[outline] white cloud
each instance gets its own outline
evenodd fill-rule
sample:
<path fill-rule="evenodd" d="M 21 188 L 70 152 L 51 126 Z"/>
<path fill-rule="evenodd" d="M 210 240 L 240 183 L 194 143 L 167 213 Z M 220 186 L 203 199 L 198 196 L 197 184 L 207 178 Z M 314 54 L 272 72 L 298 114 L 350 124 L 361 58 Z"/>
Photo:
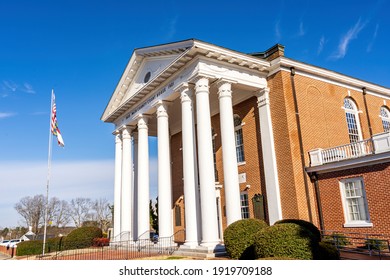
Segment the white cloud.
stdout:
<path fill-rule="evenodd" d="M 3 119 L 15 116 L 17 114 L 15 113 L 10 113 L 4 112 L 0 112 L 0 120 Z"/>
<path fill-rule="evenodd" d="M 18 85 L 11 81 L 9 81 L 5 80 L 4 82 L 3 80 L 3 86 L 4 84 L 5 88 L 13 92 L 15 92 L 17 90 L 18 86 Z"/>
<path fill-rule="evenodd" d="M 177 28 L 178 16 L 175 16 L 168 22 L 168 26 L 166 30 L 166 37 L 165 35 L 166 40 L 171 40 L 174 36 L 176 33 Z"/>
<path fill-rule="evenodd" d="M 36 93 L 31 84 L 25 82 L 21 88 L 22 91 L 27 93 L 34 94 Z"/>
<path fill-rule="evenodd" d="M 94 199 L 105 198 L 113 204 L 114 182 L 114 160 L 76 161 L 64 161 L 58 162 L 54 160 L 52 162 L 49 189 L 49 197 L 58 197 L 59 199 L 69 201 L 74 198 L 81 197 Z M 14 210 L 14 206 L 22 197 L 40 194 L 46 195 L 47 177 L 47 161 L 12 161 L 10 162 L 0 161 L 0 227 L 12 227 L 18 225 L 23 225 L 22 220 L 18 213 Z M 150 197 L 154 199 L 157 195 L 157 160 L 151 157 L 150 162 Z"/>
<path fill-rule="evenodd" d="M 304 36 L 306 33 L 305 29 L 304 31 L 303 21 L 301 21 L 299 27 L 298 37 L 299 36 Z"/>
<path fill-rule="evenodd" d="M 12 81 L 7 80 L 3 80 L 2 87 L 2 92 L 3 90 L 2 97 L 7 97 L 11 91 L 13 93 L 19 91 L 31 94 L 35 94 L 36 92 L 31 84 L 27 82 L 24 82 L 22 86 Z"/>
<path fill-rule="evenodd" d="M 375 41 L 378 34 L 379 26 L 379 24 L 376 24 L 376 26 L 371 40 L 367 47 L 367 52 L 371 52 L 373 46 Z"/>
<path fill-rule="evenodd" d="M 280 41 L 281 39 L 280 23 L 280 20 L 277 20 L 276 24 L 275 22 L 275 33 L 276 41 Z"/>
<path fill-rule="evenodd" d="M 323 34 L 320 39 L 318 48 L 317 52 L 318 56 L 323 50 L 324 46 L 326 42 L 325 36 Z"/>
<path fill-rule="evenodd" d="M 338 48 L 336 52 L 332 57 L 332 58 L 337 59 L 343 58 L 346 54 L 350 43 L 353 39 L 356 39 L 361 30 L 366 26 L 367 22 L 363 23 L 362 24 L 361 19 L 359 19 L 353 27 L 349 29 L 347 33 L 343 35 L 339 43 Z"/>

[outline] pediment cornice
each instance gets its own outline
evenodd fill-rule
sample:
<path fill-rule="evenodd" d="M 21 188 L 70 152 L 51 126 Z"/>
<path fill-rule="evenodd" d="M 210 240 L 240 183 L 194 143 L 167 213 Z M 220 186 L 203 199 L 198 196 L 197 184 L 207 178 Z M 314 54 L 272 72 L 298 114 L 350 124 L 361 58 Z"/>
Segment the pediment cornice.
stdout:
<path fill-rule="evenodd" d="M 209 60 L 214 60 L 218 63 L 222 63 L 225 65 L 231 65 L 234 69 L 241 68 L 259 72 L 263 77 L 267 72 L 270 64 L 267 60 L 262 59 L 196 40 L 191 39 L 186 41 L 138 49 L 135 50 L 109 102 L 101 119 L 106 122 L 114 122 L 130 108 L 146 96 L 160 87 L 165 82 L 176 73 L 195 58 L 204 57 Z M 157 74 L 144 84 L 135 84 L 135 79 L 142 72 L 147 61 L 152 61 L 159 58 L 170 58 L 169 63 L 165 63 L 163 68 Z"/>

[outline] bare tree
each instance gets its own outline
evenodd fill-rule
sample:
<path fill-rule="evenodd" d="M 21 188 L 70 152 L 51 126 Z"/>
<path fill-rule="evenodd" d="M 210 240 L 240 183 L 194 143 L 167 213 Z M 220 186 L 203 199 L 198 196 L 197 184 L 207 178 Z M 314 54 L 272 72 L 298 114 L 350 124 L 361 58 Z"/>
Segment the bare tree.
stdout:
<path fill-rule="evenodd" d="M 90 216 L 90 212 L 92 205 L 91 200 L 88 198 L 76 198 L 71 200 L 70 205 L 70 216 L 72 220 L 73 220 L 76 227 L 81 227 L 83 223 L 83 222 L 87 221 Z"/>
<path fill-rule="evenodd" d="M 33 232 L 38 233 L 39 228 L 42 223 L 44 219 L 45 201 L 45 197 L 42 195 L 36 195 L 33 197 L 28 196 L 22 198 L 19 202 L 15 204 L 14 208 L 24 219 L 27 227 L 31 225 Z"/>
<path fill-rule="evenodd" d="M 104 198 L 99 198 L 101 199 L 96 199 L 93 203 L 92 209 L 95 211 L 95 219 L 100 226 L 103 232 L 107 232 L 109 226 L 110 226 L 111 222 L 112 214 L 108 200 Z"/>
<path fill-rule="evenodd" d="M 48 223 L 58 227 L 61 226 L 66 226 L 70 221 L 70 209 L 69 204 L 68 202 L 64 200 L 60 200 L 56 197 L 54 197 L 50 199 L 48 207 Z"/>

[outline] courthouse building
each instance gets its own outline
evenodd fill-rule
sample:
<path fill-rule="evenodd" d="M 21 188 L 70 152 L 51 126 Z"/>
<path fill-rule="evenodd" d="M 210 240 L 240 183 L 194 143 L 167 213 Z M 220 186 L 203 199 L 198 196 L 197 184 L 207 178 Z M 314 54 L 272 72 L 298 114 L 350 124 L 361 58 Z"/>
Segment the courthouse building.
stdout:
<path fill-rule="evenodd" d="M 148 136 L 156 136 L 158 145 L 158 203 L 159 237 L 168 237 L 185 228 L 185 245 L 191 247 L 214 248 L 223 241 L 223 230 L 234 221 L 245 218 L 260 218 L 271 224 L 281 219 L 296 218 L 311 221 L 323 230 L 354 231 L 365 233 L 390 234 L 389 212 L 388 208 L 390 177 L 390 89 L 285 57 L 283 45 L 276 45 L 263 52 L 247 54 L 194 39 L 136 49 L 133 54 L 102 116 L 102 121 L 115 124 L 114 239 L 139 239 L 150 231 L 149 206 L 149 157 Z"/>

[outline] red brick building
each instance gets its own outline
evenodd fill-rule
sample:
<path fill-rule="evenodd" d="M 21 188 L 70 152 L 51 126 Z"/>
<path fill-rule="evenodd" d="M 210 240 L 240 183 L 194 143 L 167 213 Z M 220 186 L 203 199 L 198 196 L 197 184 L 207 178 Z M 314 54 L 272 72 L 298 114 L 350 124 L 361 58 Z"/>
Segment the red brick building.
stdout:
<path fill-rule="evenodd" d="M 284 57 L 284 47 L 279 44 L 261 53 L 245 54 L 196 40 L 188 40 L 169 44 L 143 48 L 135 50 L 101 119 L 115 124 L 116 150 L 115 206 L 114 236 L 138 239 L 150 228 L 147 216 L 149 178 L 147 136 L 157 136 L 158 142 L 160 236 L 169 236 L 181 229 L 186 229 L 186 246 L 212 249 L 223 240 L 223 230 L 229 224 L 241 218 L 261 218 L 272 224 L 279 219 L 296 218 L 311 221 L 325 230 L 348 230 L 386 234 L 390 234 L 389 210 L 385 206 L 388 199 L 390 148 L 389 123 L 390 89 L 325 69 Z"/>

